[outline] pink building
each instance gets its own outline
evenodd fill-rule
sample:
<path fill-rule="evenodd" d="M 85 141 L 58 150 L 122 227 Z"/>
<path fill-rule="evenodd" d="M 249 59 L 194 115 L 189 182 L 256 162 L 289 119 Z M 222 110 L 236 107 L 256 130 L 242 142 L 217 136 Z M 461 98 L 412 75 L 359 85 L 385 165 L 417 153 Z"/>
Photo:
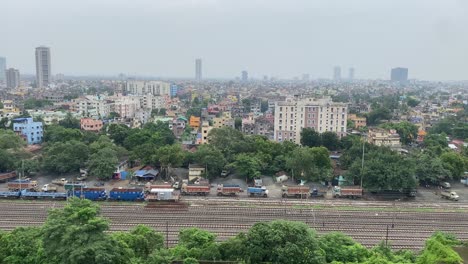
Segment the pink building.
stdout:
<path fill-rule="evenodd" d="M 89 118 L 82 118 L 80 121 L 80 125 L 82 130 L 89 131 L 93 131 L 97 132 L 101 130 L 103 126 L 103 122 L 101 120 L 97 120 Z"/>

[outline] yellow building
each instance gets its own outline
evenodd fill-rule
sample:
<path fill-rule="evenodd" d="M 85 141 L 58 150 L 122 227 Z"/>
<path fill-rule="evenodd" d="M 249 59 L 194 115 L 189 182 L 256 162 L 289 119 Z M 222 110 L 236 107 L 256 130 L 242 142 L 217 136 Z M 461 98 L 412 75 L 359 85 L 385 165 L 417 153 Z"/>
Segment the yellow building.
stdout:
<path fill-rule="evenodd" d="M 366 122 L 366 118 L 364 117 L 359 117 L 355 114 L 348 114 L 348 119 L 354 122 L 354 128 L 357 129 L 364 127 L 367 125 Z"/>

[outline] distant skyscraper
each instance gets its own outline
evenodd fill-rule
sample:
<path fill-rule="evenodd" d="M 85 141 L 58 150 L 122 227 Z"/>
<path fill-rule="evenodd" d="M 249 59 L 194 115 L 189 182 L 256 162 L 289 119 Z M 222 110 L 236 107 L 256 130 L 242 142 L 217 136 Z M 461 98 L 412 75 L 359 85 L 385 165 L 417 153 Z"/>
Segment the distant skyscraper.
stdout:
<path fill-rule="evenodd" d="M 6 78 L 6 58 L 4 57 L 0 57 L 0 81 L 4 81 Z"/>
<path fill-rule="evenodd" d="M 336 80 L 341 80 L 341 67 L 337 66 L 335 68 L 334 66 L 334 70 L 333 79 Z"/>
<path fill-rule="evenodd" d="M 51 82 L 52 73 L 51 72 L 51 59 L 50 48 L 42 46 L 36 48 L 35 57 L 36 55 L 36 75 L 37 87 L 47 87 Z"/>
<path fill-rule="evenodd" d="M 244 70 L 245 71 L 242 71 L 241 75 L 241 79 L 243 82 L 247 82 L 248 80 L 248 72 Z"/>
<path fill-rule="evenodd" d="M 349 68 L 349 77 L 348 75 L 349 80 L 353 80 L 354 78 L 355 69 L 353 68 Z"/>
<path fill-rule="evenodd" d="M 20 83 L 20 76 L 19 71 L 18 69 L 10 68 L 6 70 L 6 79 L 7 87 L 10 88 L 15 88 L 19 87 Z"/>
<path fill-rule="evenodd" d="M 397 67 L 399 68 L 393 68 L 391 71 L 391 81 L 400 82 L 406 82 L 408 79 L 408 70 L 407 68 L 403 68 Z"/>
<path fill-rule="evenodd" d="M 196 59 L 195 62 L 195 78 L 197 81 L 201 81 L 202 79 L 202 60 L 200 59 Z"/>

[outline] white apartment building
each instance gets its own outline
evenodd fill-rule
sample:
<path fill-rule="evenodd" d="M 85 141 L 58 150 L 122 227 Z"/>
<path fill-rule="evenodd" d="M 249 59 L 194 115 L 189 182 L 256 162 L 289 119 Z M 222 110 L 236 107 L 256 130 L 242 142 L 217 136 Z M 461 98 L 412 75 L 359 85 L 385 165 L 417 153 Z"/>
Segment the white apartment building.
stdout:
<path fill-rule="evenodd" d="M 118 113 L 122 118 L 133 118 L 138 110 L 141 108 L 141 101 L 139 96 L 123 96 L 119 94 L 119 95 L 109 98 L 114 101 L 113 102 L 112 106 L 111 111 L 114 112 Z"/>
<path fill-rule="evenodd" d="M 167 100 L 168 96 L 156 96 L 151 94 L 147 94 L 145 95 L 140 96 L 139 95 L 141 108 L 146 109 L 151 109 L 149 110 L 156 109 L 165 108 L 166 104 L 166 98 Z"/>
<path fill-rule="evenodd" d="M 126 90 L 129 94 L 138 95 L 145 95 L 149 94 L 157 96 L 166 96 L 164 95 L 170 96 L 171 92 L 171 87 L 170 83 L 159 81 L 141 81 L 129 80 L 126 84 Z"/>
<path fill-rule="evenodd" d="M 85 117 L 91 117 L 97 119 L 104 117 L 107 117 L 113 108 L 113 102 L 107 99 L 101 95 L 96 96 L 90 95 L 85 96 L 73 99 L 74 106 L 73 107 L 73 111 L 78 112 Z"/>
<path fill-rule="evenodd" d="M 277 102 L 275 104 L 274 133 L 274 140 L 280 142 L 287 140 L 300 144 L 300 134 L 303 128 L 311 128 L 320 133 L 328 131 L 334 132 L 340 137 L 345 136 L 346 132 L 347 114 L 347 104 L 343 103 L 335 103 L 328 97 L 318 99 L 316 98 L 300 96 L 296 96 L 293 98 L 289 98 L 285 101 Z"/>

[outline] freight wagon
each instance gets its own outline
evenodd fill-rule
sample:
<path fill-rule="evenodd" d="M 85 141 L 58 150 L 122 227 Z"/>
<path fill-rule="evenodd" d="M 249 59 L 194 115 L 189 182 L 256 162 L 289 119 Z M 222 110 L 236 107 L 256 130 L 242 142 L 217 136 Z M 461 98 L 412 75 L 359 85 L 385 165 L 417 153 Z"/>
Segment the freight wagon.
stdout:
<path fill-rule="evenodd" d="M 109 196 L 109 200 L 124 201 L 143 201 L 145 197 L 144 190 L 140 188 L 114 188 L 110 190 Z"/>
<path fill-rule="evenodd" d="M 18 191 L 12 192 L 14 191 L 2 191 L 4 192 L 0 192 L 0 197 L 3 198 L 11 199 L 15 199 L 19 198 L 21 193 Z"/>
<path fill-rule="evenodd" d="M 181 194 L 184 195 L 201 195 L 205 196 L 210 193 L 210 186 L 208 185 L 190 184 L 183 183 L 181 190 Z"/>
<path fill-rule="evenodd" d="M 8 189 L 12 191 L 27 190 L 33 191 L 37 191 L 38 186 L 36 181 L 31 181 L 28 179 L 24 180 L 16 180 L 8 182 Z"/>
<path fill-rule="evenodd" d="M 267 197 L 268 195 L 268 189 L 267 191 L 266 187 L 248 187 L 247 190 L 247 194 L 251 197 L 256 197 L 254 196 L 261 197 Z"/>
<path fill-rule="evenodd" d="M 68 196 L 68 194 L 66 193 L 59 193 L 39 192 L 34 192 L 24 191 L 25 190 L 21 191 L 21 198 L 26 199 L 49 199 L 66 200 Z"/>
<path fill-rule="evenodd" d="M 106 190 L 103 188 L 84 188 L 80 189 L 75 189 L 74 192 L 71 192 L 71 195 L 77 197 L 94 201 L 102 200 L 106 200 L 108 197 Z"/>
<path fill-rule="evenodd" d="M 308 198 L 308 197 L 310 194 L 310 187 L 306 186 L 299 185 L 295 186 L 288 186 L 284 185 L 282 188 L 282 197 L 285 198 L 293 197 L 298 198 Z"/>
<path fill-rule="evenodd" d="M 17 177 L 16 172 L 13 171 L 13 172 L 4 173 L 0 173 L 0 181 L 4 181 L 15 178 Z"/>
<path fill-rule="evenodd" d="M 231 184 L 219 184 L 217 188 L 217 195 L 220 196 L 233 196 L 237 195 L 237 193 L 243 192 L 239 185 Z"/>

